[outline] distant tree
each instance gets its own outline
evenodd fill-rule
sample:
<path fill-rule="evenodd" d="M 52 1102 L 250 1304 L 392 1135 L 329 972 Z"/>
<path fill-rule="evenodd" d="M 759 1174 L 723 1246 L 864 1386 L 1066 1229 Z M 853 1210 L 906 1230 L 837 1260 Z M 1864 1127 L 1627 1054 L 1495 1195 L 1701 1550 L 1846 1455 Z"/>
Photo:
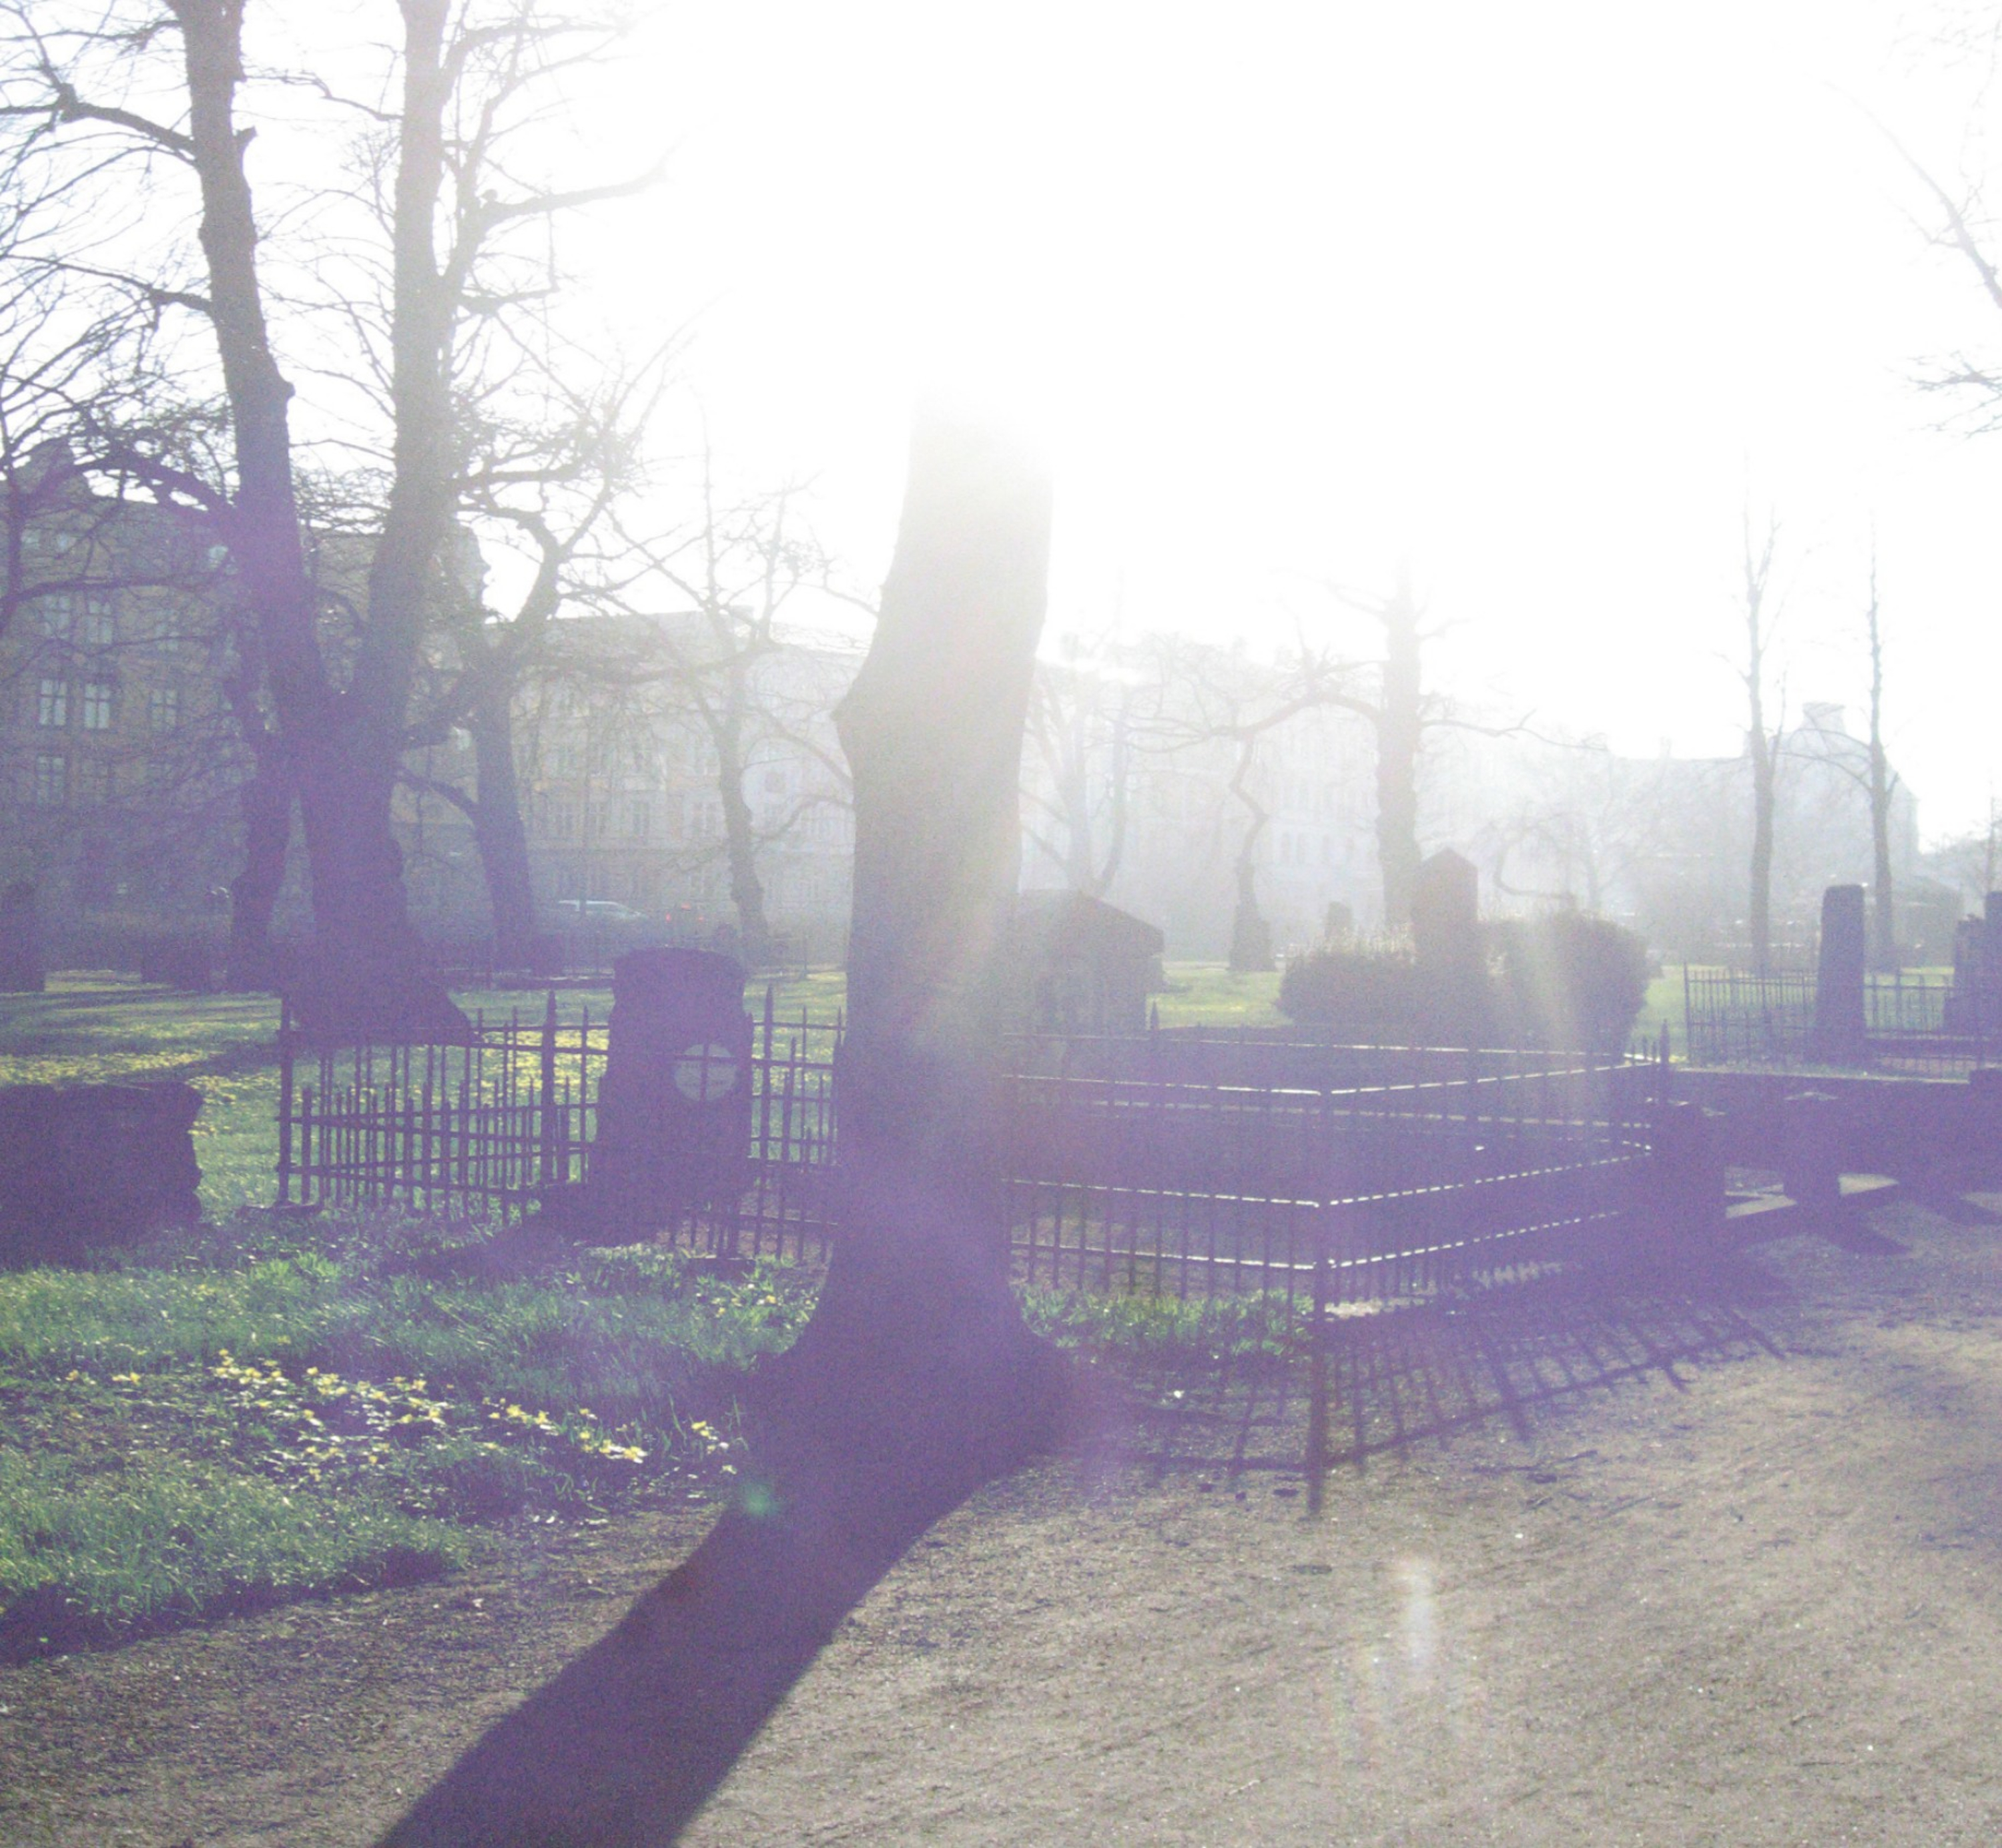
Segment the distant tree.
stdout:
<path fill-rule="evenodd" d="M 727 499 L 718 493 L 711 459 L 705 452 L 694 518 L 671 532 L 633 541 L 634 581 L 616 600 L 632 619 L 622 626 L 626 650 L 606 666 L 626 687 L 650 689 L 649 713 L 690 727 L 706 744 L 721 822 L 720 847 L 743 956 L 753 968 L 768 964 L 775 949 L 759 860 L 760 847 L 786 832 L 798 818 L 798 804 L 767 818 L 753 800 L 752 778 L 777 737 L 823 762 L 830 783 L 846 786 L 849 772 L 814 737 L 813 714 L 787 711 L 773 671 L 786 644 L 781 624 L 800 591 L 828 583 L 830 561 L 797 509 L 800 490 L 793 485 Z"/>
<path fill-rule="evenodd" d="M 1745 630 L 1743 664 L 1738 671 L 1747 697 L 1746 754 L 1752 776 L 1753 819 L 1748 918 L 1751 950 L 1756 970 L 1763 974 L 1770 968 L 1771 956 L 1771 901 L 1777 792 L 1784 730 L 1784 701 L 1773 724 L 1767 722 L 1769 659 L 1778 613 L 1770 581 L 1778 530 L 1777 521 L 1770 518 L 1756 549 L 1749 502 L 1743 510 L 1742 560 Z"/>
<path fill-rule="evenodd" d="M 1033 850 L 1059 870 L 1069 890 L 1101 899 L 1118 878 L 1128 841 L 1136 751 L 1146 748 L 1147 707 L 1158 707 L 1160 686 L 1147 687 L 1120 662 L 1109 645 L 1093 648 L 1074 634 L 1063 637 L 1059 660 L 1040 661 L 1032 692 L 1027 737 L 1040 772 L 1026 783 L 1024 830 Z"/>
<path fill-rule="evenodd" d="M 1268 970 L 1274 965 L 1271 930 L 1257 890 L 1261 845 L 1271 814 L 1267 798 L 1269 748 L 1274 733 L 1303 713 L 1333 705 L 1346 705 L 1358 669 L 1302 639 L 1274 662 L 1257 661 L 1241 648 L 1224 649 L 1163 636 L 1152 643 L 1160 705 L 1149 721 L 1149 748 L 1181 753 L 1208 744 L 1229 751 L 1230 767 L 1226 787 L 1231 805 L 1243 815 L 1232 863 L 1234 897 L 1229 966 L 1240 973 Z"/>

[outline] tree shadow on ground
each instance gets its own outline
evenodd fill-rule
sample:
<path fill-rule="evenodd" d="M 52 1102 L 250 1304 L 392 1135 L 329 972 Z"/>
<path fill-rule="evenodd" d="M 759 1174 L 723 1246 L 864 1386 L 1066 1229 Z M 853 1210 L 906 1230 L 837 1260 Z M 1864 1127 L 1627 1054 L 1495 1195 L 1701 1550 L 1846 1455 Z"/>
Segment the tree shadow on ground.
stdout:
<path fill-rule="evenodd" d="M 805 1346 L 795 1348 L 757 1396 L 762 1464 L 689 1559 L 639 1599 L 609 1634 L 486 1732 L 382 1839 L 382 1848 L 616 1848 L 671 1842 L 703 1806 L 771 1714 L 849 1613 L 930 1527 L 979 1488 L 1046 1449 L 1069 1442 L 1098 1401 L 1091 1382 L 1069 1376 L 1053 1351 L 1024 1336 L 984 1353 L 982 1373 L 913 1371 L 899 1379 L 821 1360 L 786 1369 Z"/>
<path fill-rule="evenodd" d="M 909 1444 L 869 1453 L 839 1445 L 776 1466 L 786 1492 L 751 1481 L 689 1559 L 640 1599 L 611 1633 L 483 1735 L 384 1839 L 382 1848 L 666 1843 L 692 1820 L 840 1623 L 931 1525 L 999 1473 L 971 1445 L 915 1469 Z M 1517 1285 L 1404 1312 L 1341 1318 L 1325 1354 L 1328 1400 L 1340 1413 L 1330 1428 L 1326 1463 L 1360 1466 L 1374 1456 L 1503 1418 L 1526 1437 L 1542 1407 L 1652 1379 L 1681 1387 L 1688 1369 L 1781 1348 L 1762 1324 L 1758 1308 L 1779 1292 L 1770 1277 L 1741 1258 L 1687 1281 L 1609 1292 L 1562 1278 Z M 1275 1472 L 1311 1479 L 1306 1448 L 1310 1369 L 1266 1355 L 1205 1358 L 1079 1389 L 1069 1417 L 1070 1448 L 1097 1466 L 1142 1462 L 1160 1471 Z"/>

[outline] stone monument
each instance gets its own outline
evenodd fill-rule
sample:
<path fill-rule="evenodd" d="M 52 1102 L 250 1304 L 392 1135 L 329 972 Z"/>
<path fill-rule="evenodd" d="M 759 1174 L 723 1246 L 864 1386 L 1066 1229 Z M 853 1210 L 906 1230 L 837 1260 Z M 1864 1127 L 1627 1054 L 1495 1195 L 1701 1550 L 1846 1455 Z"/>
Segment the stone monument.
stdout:
<path fill-rule="evenodd" d="M 1828 887 L 1822 903 L 1815 1008 L 1814 1041 L 1816 1059 L 1828 1064 L 1857 1064 L 1865 1059 L 1867 1049 L 1864 990 L 1867 947 L 1864 887 L 1859 884 Z"/>

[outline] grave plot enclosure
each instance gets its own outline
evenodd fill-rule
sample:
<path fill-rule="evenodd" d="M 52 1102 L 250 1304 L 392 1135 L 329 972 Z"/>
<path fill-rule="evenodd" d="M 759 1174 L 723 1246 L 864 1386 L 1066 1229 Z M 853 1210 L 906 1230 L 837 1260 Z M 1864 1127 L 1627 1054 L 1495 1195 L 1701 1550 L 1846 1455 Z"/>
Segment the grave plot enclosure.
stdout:
<path fill-rule="evenodd" d="M 1640 1233 L 1634 1208 L 1649 1195 L 1662 1069 L 1648 1061 L 1592 1061 L 1574 1055 L 1335 1047 L 1232 1035 L 1148 1034 L 1128 1037 L 1011 1041 L 1010 1234 L 1017 1281 L 1033 1287 L 1193 1296 L 1253 1292 L 1329 1302 L 1404 1299 L 1566 1261 L 1618 1257 Z M 553 995 L 538 1020 L 477 1020 L 468 1044 L 309 1054 L 288 1034 L 281 1062 L 279 1200 L 294 1205 L 406 1202 L 420 1210 L 515 1214 L 590 1181 L 598 1138 L 598 1098 L 608 1051 L 603 1020 L 561 1018 Z M 609 1229 L 616 1236 L 666 1237 L 717 1254 L 818 1257 L 839 1222 L 836 1075 L 842 1023 L 779 1014 L 769 994 L 752 1023 L 749 1059 L 729 1075 L 743 1085 L 741 1188 Z M 685 1074 L 696 1095 L 711 1090 L 710 1073 Z"/>

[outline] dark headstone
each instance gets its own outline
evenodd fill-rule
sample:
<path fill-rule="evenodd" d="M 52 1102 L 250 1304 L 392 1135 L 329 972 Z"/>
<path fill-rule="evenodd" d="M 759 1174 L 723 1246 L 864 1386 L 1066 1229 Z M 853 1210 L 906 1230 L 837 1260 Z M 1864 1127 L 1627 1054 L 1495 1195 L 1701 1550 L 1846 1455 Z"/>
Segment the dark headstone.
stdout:
<path fill-rule="evenodd" d="M 1473 863 L 1449 849 L 1425 859 L 1414 875 L 1411 907 L 1414 947 L 1420 964 L 1442 971 L 1459 970 L 1482 962 L 1478 915 L 1478 873 Z"/>
<path fill-rule="evenodd" d="M 1449 849 L 1422 860 L 1414 877 L 1411 908 L 1414 949 L 1425 992 L 1425 1016 L 1419 1031 L 1435 1043 L 1484 1044 L 1492 1035 L 1486 957 L 1478 917 L 1478 872 L 1472 863 Z"/>
<path fill-rule="evenodd" d="M 615 965 L 609 1053 L 598 1096 L 596 1128 L 582 1210 L 595 1236 L 637 1237 L 657 1230 L 683 1212 L 708 1208 L 734 1208 L 748 1180 L 752 1083 L 751 1021 L 743 1006 L 744 970 L 734 959 L 709 951 L 649 947 L 627 953 Z"/>
<path fill-rule="evenodd" d="M 1856 1063 L 1864 1058 L 1866 1050 L 1864 992 L 1867 942 L 1864 887 L 1858 884 L 1828 887 L 1823 898 L 1816 990 L 1814 1037 L 1817 1058 L 1829 1063 Z"/>
<path fill-rule="evenodd" d="M 9 884 L 0 895 L 0 992 L 40 992 L 44 986 L 44 975 L 34 884 L 26 880 Z"/>
<path fill-rule="evenodd" d="M 201 1177 L 190 1134 L 202 1100 L 199 1092 L 185 1082 L 22 1086 L 0 1091 L 0 1265 L 72 1260 L 87 1250 L 124 1243 L 164 1225 L 190 1222 L 201 1215 L 196 1191 Z"/>

